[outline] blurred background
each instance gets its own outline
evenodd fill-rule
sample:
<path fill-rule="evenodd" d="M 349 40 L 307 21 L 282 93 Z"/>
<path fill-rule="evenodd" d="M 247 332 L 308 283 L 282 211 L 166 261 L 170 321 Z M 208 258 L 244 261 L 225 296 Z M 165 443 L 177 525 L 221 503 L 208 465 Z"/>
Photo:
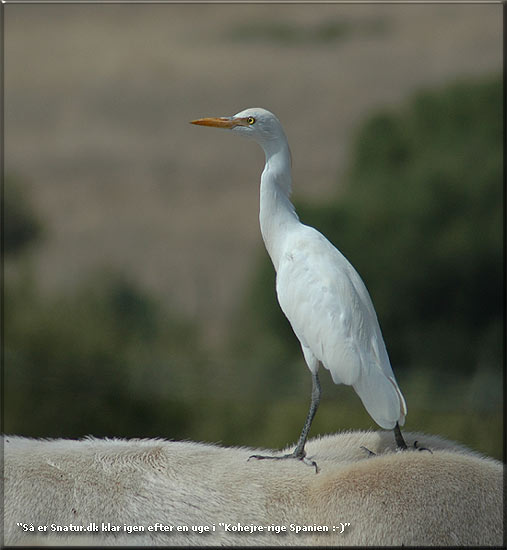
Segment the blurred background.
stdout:
<path fill-rule="evenodd" d="M 221 131 L 193 127 L 187 122 L 197 117 L 229 115 L 257 105 L 276 112 L 284 126 L 293 152 L 294 200 L 303 222 L 321 229 L 360 272 L 372 296 L 395 372 L 409 408 L 405 430 L 439 434 L 501 459 L 503 446 L 502 103 L 502 5 L 310 5 L 175 5 L 4 5 L 5 52 L 4 313 L 4 432 L 47 437 L 113 436 L 182 438 L 227 444 L 281 448 L 297 439 L 309 405 L 311 380 L 297 341 L 276 302 L 273 269 L 263 246 L 258 225 L 258 186 L 264 158 L 259 146 Z M 351 387 L 333 385 L 328 372 L 322 369 L 323 399 L 310 436 L 350 429 L 378 429 Z"/>

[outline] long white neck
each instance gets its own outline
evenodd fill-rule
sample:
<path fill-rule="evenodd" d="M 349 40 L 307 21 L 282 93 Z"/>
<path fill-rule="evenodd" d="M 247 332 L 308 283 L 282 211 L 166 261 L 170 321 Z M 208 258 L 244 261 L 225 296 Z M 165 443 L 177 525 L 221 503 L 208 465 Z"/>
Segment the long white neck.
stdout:
<path fill-rule="evenodd" d="M 291 186 L 291 154 L 287 143 L 284 139 L 270 142 L 262 145 L 266 156 L 266 162 L 264 170 L 261 176 L 260 195 L 260 212 L 259 217 L 262 236 L 267 250 L 276 270 L 278 270 L 279 260 L 284 251 L 286 239 L 291 229 L 300 223 L 294 207 L 290 200 Z"/>

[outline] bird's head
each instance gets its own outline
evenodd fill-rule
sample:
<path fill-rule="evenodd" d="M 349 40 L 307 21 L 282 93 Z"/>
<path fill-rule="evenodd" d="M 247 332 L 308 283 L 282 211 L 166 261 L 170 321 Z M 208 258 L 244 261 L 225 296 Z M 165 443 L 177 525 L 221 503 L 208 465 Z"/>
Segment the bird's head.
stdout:
<path fill-rule="evenodd" d="M 235 133 L 253 139 L 257 142 L 264 148 L 270 143 L 281 140 L 285 142 L 286 138 L 280 122 L 276 116 L 271 112 L 261 108 L 249 108 L 229 117 L 214 117 L 198 119 L 191 122 L 192 124 L 230 129 Z"/>

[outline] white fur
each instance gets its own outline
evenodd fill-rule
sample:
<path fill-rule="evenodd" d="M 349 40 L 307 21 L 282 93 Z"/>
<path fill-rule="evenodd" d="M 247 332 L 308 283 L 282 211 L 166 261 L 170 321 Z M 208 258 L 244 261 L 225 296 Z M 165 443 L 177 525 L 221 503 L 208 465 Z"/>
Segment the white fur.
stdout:
<path fill-rule="evenodd" d="M 309 440 L 306 454 L 318 463 L 321 473 L 297 460 L 247 460 L 259 449 L 233 448 L 185 441 L 100 439 L 66 440 L 40 440 L 4 435 L 5 544 L 10 545 L 242 545 L 304 545 L 405 545 L 468 546 L 501 545 L 503 536 L 502 463 L 473 452 L 460 445 L 434 436 L 405 433 L 408 445 L 416 439 L 434 452 L 418 451 L 394 452 L 392 432 L 348 432 Z M 23 532 L 16 522 L 38 525 L 81 525 L 109 523 L 116 525 L 143 525 L 147 530 L 137 534 L 102 532 L 92 535 Z M 218 522 L 248 525 L 286 525 L 287 534 L 225 532 Z M 155 533 L 146 528 L 157 523 L 189 526 L 189 532 Z M 329 526 L 330 532 L 295 533 L 289 530 L 291 524 Z M 215 532 L 201 534 L 192 531 L 192 526 L 215 525 Z M 341 523 L 350 523 L 342 534 L 331 529 Z M 360 446 L 365 446 L 378 455 L 370 457 Z"/>

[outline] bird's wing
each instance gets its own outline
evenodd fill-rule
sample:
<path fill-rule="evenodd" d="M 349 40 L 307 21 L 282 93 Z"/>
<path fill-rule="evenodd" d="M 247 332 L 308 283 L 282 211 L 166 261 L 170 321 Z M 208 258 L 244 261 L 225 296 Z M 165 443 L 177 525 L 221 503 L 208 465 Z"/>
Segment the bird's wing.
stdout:
<path fill-rule="evenodd" d="M 326 238 L 313 228 L 302 225 L 287 236 L 285 249 L 278 266 L 277 277 L 277 294 L 280 305 L 302 345 L 307 359 L 308 350 L 330 371 L 334 382 L 353 386 L 369 413 L 379 425 L 387 429 L 394 427 L 396 422 L 403 424 L 406 408 L 405 402 L 394 377 L 373 305 L 365 285 L 351 264 Z M 308 363 L 310 369 L 316 365 Z"/>
<path fill-rule="evenodd" d="M 322 235 L 311 227 L 301 226 L 288 236 L 284 253 L 279 263 L 277 275 L 277 295 L 280 304 L 303 348 L 309 348 L 313 354 L 330 372 L 335 383 L 341 383 L 353 386 L 371 416 L 384 428 L 393 428 L 397 421 L 403 424 L 406 407 L 404 399 L 394 377 L 371 298 L 362 280 L 348 260 Z"/>
<path fill-rule="evenodd" d="M 277 293 L 280 305 L 302 344 L 308 347 L 330 372 L 335 382 L 351 385 L 357 381 L 362 371 L 376 369 L 386 376 L 394 378 L 371 299 L 363 282 L 348 260 L 322 235 L 313 228 L 301 226 L 299 230 L 288 238 L 286 250 L 279 264 L 277 276 Z"/>

